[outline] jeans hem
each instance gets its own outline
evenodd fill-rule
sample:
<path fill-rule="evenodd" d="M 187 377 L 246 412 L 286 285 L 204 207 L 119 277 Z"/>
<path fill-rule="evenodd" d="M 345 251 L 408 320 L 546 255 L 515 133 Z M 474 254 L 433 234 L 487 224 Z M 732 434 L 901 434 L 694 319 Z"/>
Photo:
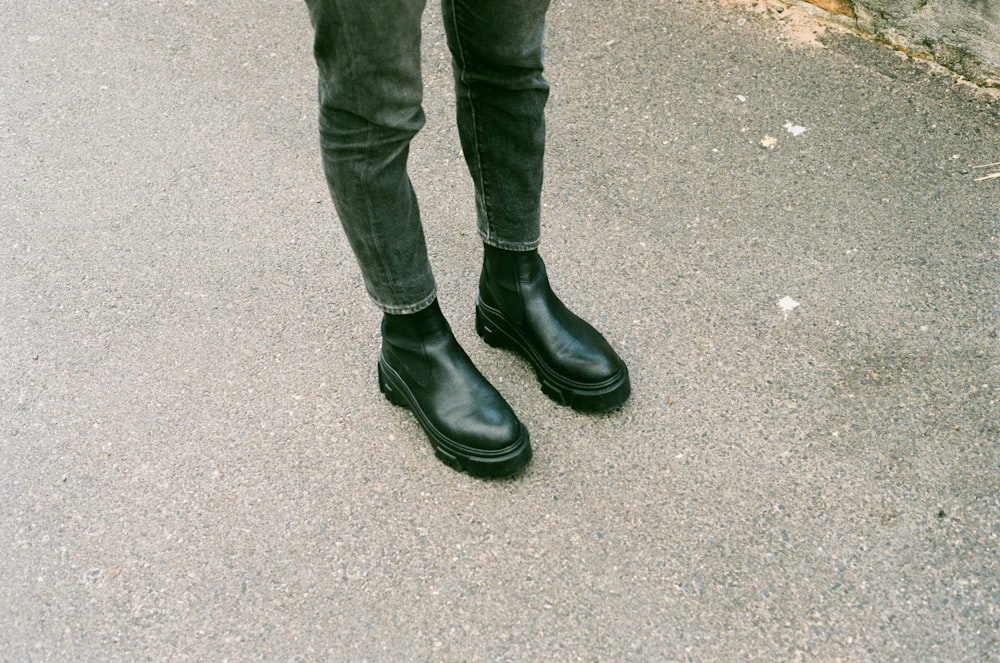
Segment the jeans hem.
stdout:
<path fill-rule="evenodd" d="M 418 312 L 430 306 L 437 298 L 436 289 L 432 289 L 431 293 L 426 297 L 414 304 L 388 304 L 373 300 L 375 304 L 383 313 L 391 315 L 404 315 Z"/>
<path fill-rule="evenodd" d="M 538 248 L 540 244 L 540 239 L 518 242 L 511 242 L 497 239 L 492 237 L 488 239 L 483 236 L 483 243 L 492 247 L 503 250 L 524 252 L 534 250 Z"/>

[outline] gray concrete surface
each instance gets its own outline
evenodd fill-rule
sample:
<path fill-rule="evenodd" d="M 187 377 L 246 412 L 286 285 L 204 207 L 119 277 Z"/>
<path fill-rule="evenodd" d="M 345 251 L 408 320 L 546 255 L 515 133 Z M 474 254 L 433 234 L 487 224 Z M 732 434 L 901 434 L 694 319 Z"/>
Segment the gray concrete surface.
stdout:
<path fill-rule="evenodd" d="M 974 1 L 964 0 L 850 0 L 848 3 L 856 16 L 856 25 L 865 32 L 905 48 L 912 54 L 929 58 L 977 82 L 1000 87 L 1000 2 L 993 0 Z"/>
<path fill-rule="evenodd" d="M 409 414 L 384 402 L 374 385 L 378 314 L 367 302 L 319 172 L 308 20 L 300 2 L 51 1 L 2 4 L 0 54 L 0 224 L 0 660 L 709 660 L 1000 661 L 1000 407 L 1000 220 L 1000 180 L 975 181 L 1000 159 L 1000 101 L 855 36 L 826 35 L 823 48 L 796 48 L 764 17 L 697 1 L 556 2 L 551 12 L 548 61 L 552 85 L 544 248 L 557 291 L 613 338 L 632 367 L 635 397 L 621 413 L 596 418 L 548 403 L 521 360 L 479 343 L 471 324 L 478 251 L 470 189 L 452 123 L 448 60 L 435 9 L 428 9 L 426 41 L 427 129 L 415 142 L 411 172 L 421 197 L 444 308 L 473 359 L 507 396 L 532 432 L 537 458 L 520 479 L 484 483 L 440 465 Z"/>

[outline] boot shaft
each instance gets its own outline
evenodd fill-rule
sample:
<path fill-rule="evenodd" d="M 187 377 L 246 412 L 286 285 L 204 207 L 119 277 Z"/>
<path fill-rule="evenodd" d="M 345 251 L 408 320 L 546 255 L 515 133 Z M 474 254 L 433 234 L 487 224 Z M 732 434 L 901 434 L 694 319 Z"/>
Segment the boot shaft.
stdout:
<path fill-rule="evenodd" d="M 381 328 L 383 341 L 397 347 L 417 349 L 423 346 L 425 342 L 436 340 L 450 336 L 450 328 L 440 308 L 439 302 L 435 299 L 428 307 L 414 313 L 401 315 L 385 314 L 382 319 Z"/>

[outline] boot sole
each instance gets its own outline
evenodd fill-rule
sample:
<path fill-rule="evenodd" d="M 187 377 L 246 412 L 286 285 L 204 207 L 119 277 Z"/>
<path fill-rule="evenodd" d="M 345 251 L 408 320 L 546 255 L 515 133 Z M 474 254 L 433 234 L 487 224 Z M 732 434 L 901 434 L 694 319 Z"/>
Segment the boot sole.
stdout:
<path fill-rule="evenodd" d="M 512 321 L 501 311 L 487 305 L 477 296 L 476 311 L 476 330 L 486 343 L 493 347 L 513 350 L 529 361 L 534 369 L 544 394 L 556 402 L 582 412 L 599 413 L 611 411 L 623 405 L 630 395 L 631 387 L 627 369 L 623 364 L 616 375 L 601 383 L 583 383 L 564 376 L 558 370 L 546 363 Z"/>
<path fill-rule="evenodd" d="M 503 478 L 513 476 L 527 466 L 532 456 L 529 433 L 524 426 L 520 424 L 520 434 L 514 443 L 505 448 L 494 451 L 485 451 L 471 448 L 451 438 L 437 429 L 427 416 L 400 375 L 380 357 L 378 361 L 378 379 L 379 389 L 390 403 L 410 410 L 429 439 L 437 458 L 454 469 L 474 476 L 486 478 Z"/>

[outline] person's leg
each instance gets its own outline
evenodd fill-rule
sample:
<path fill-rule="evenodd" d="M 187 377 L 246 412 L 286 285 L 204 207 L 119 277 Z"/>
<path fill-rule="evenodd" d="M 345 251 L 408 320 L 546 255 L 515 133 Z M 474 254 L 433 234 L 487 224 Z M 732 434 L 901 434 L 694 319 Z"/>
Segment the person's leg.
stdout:
<path fill-rule="evenodd" d="M 424 124 L 420 62 L 420 22 L 425 0 L 306 0 L 315 32 L 314 53 L 319 70 L 319 124 L 324 172 L 338 215 L 361 269 L 369 296 L 382 311 L 397 314 L 414 312 L 427 306 L 435 299 L 435 286 L 427 254 L 417 201 L 406 170 L 410 141 Z"/>
<path fill-rule="evenodd" d="M 627 367 L 599 332 L 566 308 L 551 290 L 543 262 L 538 254 L 545 131 L 544 111 L 549 89 L 543 75 L 543 32 L 548 0 L 442 0 L 445 25 L 453 60 L 458 125 L 466 161 L 475 184 L 478 226 L 484 245 L 484 260 L 476 309 L 477 332 L 490 344 L 516 349 L 532 363 L 546 393 L 556 401 L 581 410 L 604 411 L 619 407 L 631 394 Z"/>
<path fill-rule="evenodd" d="M 521 470 L 531 458 L 529 434 L 506 402 L 474 366 L 455 339 L 437 303 L 416 198 L 405 169 L 410 141 L 422 126 L 420 62 L 420 19 L 425 0 L 306 0 L 315 32 L 314 51 L 319 71 L 320 134 L 324 169 L 338 215 L 360 266 L 371 298 L 383 310 L 382 346 L 377 365 L 379 388 L 392 403 L 411 409 L 430 440 L 437 456 L 449 465 L 481 476 L 506 476 Z"/>
<path fill-rule="evenodd" d="M 455 81 L 457 122 L 464 155 L 475 186 L 478 227 L 483 243 L 505 249 L 524 250 L 538 247 L 540 233 L 540 199 L 542 186 L 545 133 L 544 110 L 550 89 L 543 75 L 543 53 L 542 40 L 548 0 L 442 0 L 442 7 Z"/>

